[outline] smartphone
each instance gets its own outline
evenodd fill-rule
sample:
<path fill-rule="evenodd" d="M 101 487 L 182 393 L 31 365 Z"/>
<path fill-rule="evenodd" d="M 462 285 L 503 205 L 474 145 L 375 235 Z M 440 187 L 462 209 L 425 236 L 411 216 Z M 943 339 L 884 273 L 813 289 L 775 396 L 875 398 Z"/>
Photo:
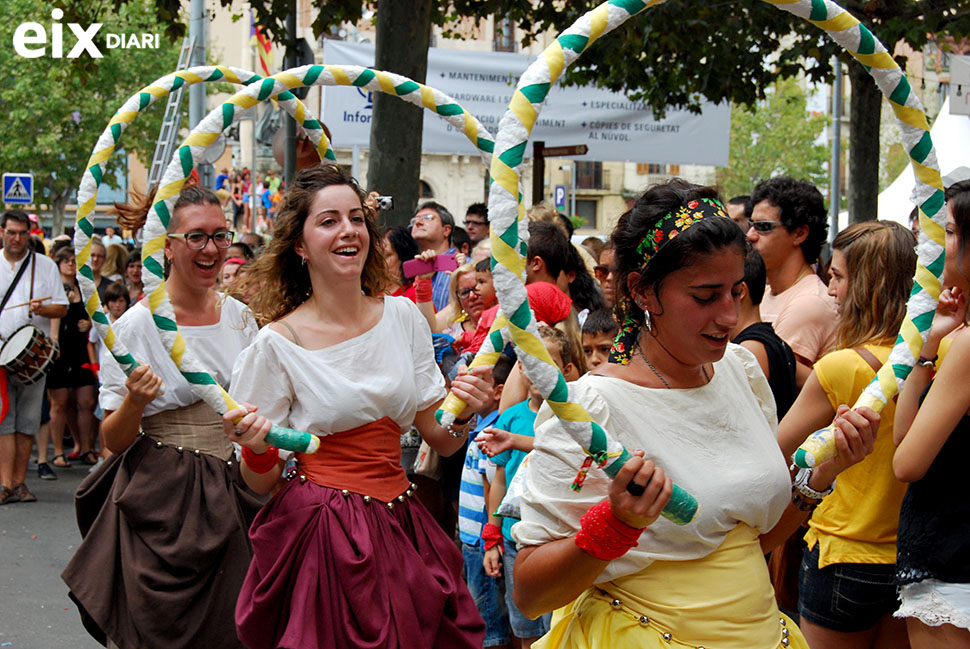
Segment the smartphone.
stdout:
<path fill-rule="evenodd" d="M 455 253 L 447 253 L 436 256 L 433 262 L 416 259 L 410 260 L 403 263 L 404 274 L 406 278 L 412 278 L 422 274 L 426 274 L 432 272 L 453 272 L 458 266 Z"/>

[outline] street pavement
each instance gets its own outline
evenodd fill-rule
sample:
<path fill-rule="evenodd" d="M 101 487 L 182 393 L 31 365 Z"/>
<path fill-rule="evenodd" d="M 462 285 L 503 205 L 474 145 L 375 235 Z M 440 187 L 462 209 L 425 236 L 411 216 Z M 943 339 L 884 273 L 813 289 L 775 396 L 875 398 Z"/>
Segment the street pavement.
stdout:
<path fill-rule="evenodd" d="M 37 502 L 0 505 L 0 649 L 96 649 L 101 647 L 83 628 L 76 607 L 68 597 L 67 588 L 59 576 L 80 542 L 74 511 L 73 498 L 78 486 L 90 468 L 76 461 L 71 469 L 55 469 L 59 480 L 43 481 L 38 479 L 35 464 L 31 463 L 27 476 L 28 487 L 38 498 Z"/>

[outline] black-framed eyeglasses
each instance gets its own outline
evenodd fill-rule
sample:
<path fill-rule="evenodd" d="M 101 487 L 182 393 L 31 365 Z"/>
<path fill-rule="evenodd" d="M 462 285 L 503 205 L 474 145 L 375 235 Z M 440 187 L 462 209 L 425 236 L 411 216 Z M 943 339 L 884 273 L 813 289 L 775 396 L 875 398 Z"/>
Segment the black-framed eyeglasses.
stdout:
<path fill-rule="evenodd" d="M 771 232 L 775 228 L 783 225 L 783 223 L 776 221 L 770 221 L 764 220 L 760 221 L 748 220 L 749 228 L 754 228 L 756 232 L 763 233 Z"/>
<path fill-rule="evenodd" d="M 15 230 L 5 229 L 4 232 L 5 235 L 11 237 L 22 237 L 20 236 L 26 237 L 30 236 L 30 231 L 28 230 L 19 231 Z"/>
<path fill-rule="evenodd" d="M 486 221 L 480 221 L 465 219 L 465 226 L 487 226 L 490 224 Z"/>
<path fill-rule="evenodd" d="M 465 299 L 469 297 L 474 292 L 474 288 L 463 288 L 465 289 L 460 289 L 456 291 L 456 293 L 459 299 Z"/>
<path fill-rule="evenodd" d="M 218 248 L 227 249 L 232 245 L 235 232 L 226 230 L 216 232 L 211 235 L 203 232 L 173 233 L 166 235 L 170 238 L 179 238 L 183 239 L 189 249 L 198 250 L 203 250 L 211 239 Z"/>

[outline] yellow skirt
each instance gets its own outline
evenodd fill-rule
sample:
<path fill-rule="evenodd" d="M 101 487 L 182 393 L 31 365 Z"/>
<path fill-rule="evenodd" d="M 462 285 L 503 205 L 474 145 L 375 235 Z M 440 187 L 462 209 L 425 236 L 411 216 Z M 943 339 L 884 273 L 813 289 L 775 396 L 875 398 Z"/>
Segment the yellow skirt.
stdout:
<path fill-rule="evenodd" d="M 638 573 L 591 587 L 570 604 L 554 612 L 550 631 L 533 646 L 537 649 L 643 649 L 808 649 L 808 645 L 797 626 L 778 610 L 756 530 L 743 523 L 728 534 L 720 547 L 707 557 L 689 561 L 657 561 Z"/>

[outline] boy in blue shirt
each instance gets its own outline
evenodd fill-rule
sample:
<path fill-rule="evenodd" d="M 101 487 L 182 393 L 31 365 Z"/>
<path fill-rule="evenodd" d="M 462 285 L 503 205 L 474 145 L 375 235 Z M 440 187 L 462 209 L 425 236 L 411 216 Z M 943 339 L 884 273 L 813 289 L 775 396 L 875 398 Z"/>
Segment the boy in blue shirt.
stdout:
<path fill-rule="evenodd" d="M 483 647 L 502 648 L 508 646 L 510 635 L 509 619 L 503 593 L 504 582 L 485 573 L 483 565 L 485 542 L 481 536 L 482 527 L 487 521 L 486 503 L 488 495 L 483 481 L 487 459 L 474 441 L 477 434 L 495 423 L 499 416 L 498 405 L 506 379 L 514 363 L 510 357 L 503 354 L 492 368 L 491 377 L 493 385 L 492 398 L 480 409 L 478 423 L 470 435 L 462 470 L 459 497 L 458 527 L 464 561 L 465 579 L 487 628 Z"/>
<path fill-rule="evenodd" d="M 531 620 L 523 615 L 513 603 L 513 568 L 517 550 L 511 535 L 511 527 L 519 519 L 494 515 L 505 496 L 508 487 L 525 457 L 532 448 L 536 416 L 543 400 L 539 392 L 523 374 L 522 378 L 528 383 L 529 399 L 509 408 L 501 413 L 493 429 L 492 436 L 500 436 L 508 440 L 510 447 L 491 458 L 497 468 L 495 477 L 490 486 L 488 502 L 489 524 L 483 528 L 483 535 L 488 536 L 496 535 L 497 527 L 501 525 L 502 543 L 485 551 L 484 566 L 486 574 L 497 578 L 504 572 L 507 605 L 512 631 L 523 647 L 530 647 L 532 643 L 548 631 L 551 614 L 546 614 L 535 620 Z M 571 347 L 564 333 L 547 326 L 539 326 L 539 333 L 547 350 L 562 373 L 566 373 L 572 364 Z M 506 437 L 502 432 L 510 433 Z"/>

